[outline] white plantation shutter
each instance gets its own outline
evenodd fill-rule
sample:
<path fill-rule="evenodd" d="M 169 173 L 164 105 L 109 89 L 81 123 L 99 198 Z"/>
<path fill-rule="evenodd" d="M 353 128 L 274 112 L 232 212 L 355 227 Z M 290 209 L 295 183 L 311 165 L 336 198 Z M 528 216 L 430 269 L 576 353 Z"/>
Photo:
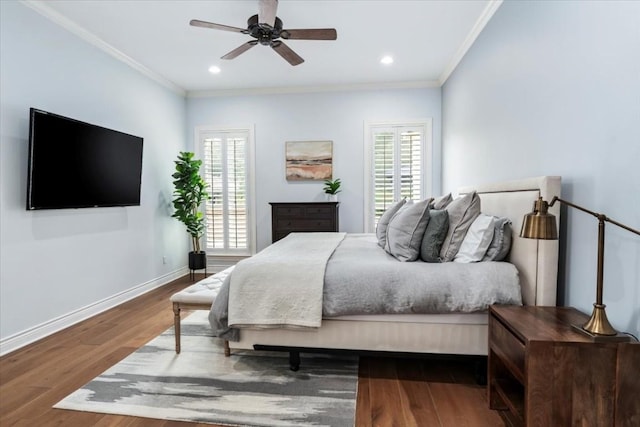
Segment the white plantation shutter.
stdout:
<path fill-rule="evenodd" d="M 405 198 L 415 200 L 423 199 L 422 184 L 422 160 L 423 156 L 422 149 L 422 144 L 423 136 L 419 130 L 413 129 L 399 131 L 397 137 L 399 141 L 400 186 L 400 198 Z"/>
<path fill-rule="evenodd" d="M 395 202 L 404 198 L 411 200 L 423 200 L 426 196 L 426 170 L 429 159 L 430 143 L 427 139 L 427 123 L 406 125 L 401 124 L 369 125 L 368 131 L 369 139 L 367 146 L 367 156 L 370 169 L 366 171 L 367 175 L 366 179 L 368 191 L 365 210 L 365 231 L 370 232 L 374 231 L 377 222 L 387 208 Z"/>
<path fill-rule="evenodd" d="M 229 131 L 201 132 L 200 136 L 203 162 L 204 178 L 208 185 L 208 189 L 211 199 L 205 204 L 206 226 L 206 251 L 213 254 L 232 255 L 247 255 L 252 253 L 253 249 L 252 222 L 250 196 L 250 136 L 248 131 L 234 130 Z"/>
<path fill-rule="evenodd" d="M 391 131 L 381 131 L 374 134 L 374 151 L 373 149 L 374 162 L 373 166 L 374 170 L 374 201 L 376 224 L 378 219 L 384 212 L 395 200 L 395 157 L 394 136 Z"/>

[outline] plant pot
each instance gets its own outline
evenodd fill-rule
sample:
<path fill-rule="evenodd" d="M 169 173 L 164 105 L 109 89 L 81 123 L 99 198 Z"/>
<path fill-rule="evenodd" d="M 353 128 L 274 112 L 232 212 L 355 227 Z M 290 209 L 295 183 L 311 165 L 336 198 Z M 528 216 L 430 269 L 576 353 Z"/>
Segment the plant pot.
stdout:
<path fill-rule="evenodd" d="M 336 194 L 331 194 L 325 193 L 326 197 L 326 200 L 330 202 L 334 202 L 338 201 L 338 195 Z"/>
<path fill-rule="evenodd" d="M 189 269 L 194 270 L 205 269 L 207 261 L 206 256 L 206 252 L 203 251 L 197 252 L 190 251 L 188 255 L 188 263 Z"/>

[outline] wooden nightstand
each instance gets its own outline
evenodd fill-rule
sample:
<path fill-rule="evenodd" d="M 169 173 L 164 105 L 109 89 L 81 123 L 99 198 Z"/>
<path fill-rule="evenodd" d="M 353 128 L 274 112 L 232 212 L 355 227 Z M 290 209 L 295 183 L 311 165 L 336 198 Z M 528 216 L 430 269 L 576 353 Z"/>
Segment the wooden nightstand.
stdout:
<path fill-rule="evenodd" d="M 338 202 L 315 202 L 293 203 L 273 203 L 269 203 L 272 207 L 272 242 L 282 239 L 291 232 L 339 232 L 339 223 Z"/>
<path fill-rule="evenodd" d="M 508 421 L 513 425 L 549 427 L 574 426 L 640 426 L 640 371 L 640 343 L 594 343 L 587 337 L 572 329 L 571 324 L 582 324 L 588 320 L 588 316 L 572 308 L 565 307 L 507 306 L 491 306 L 489 315 L 488 398 L 491 409 L 508 410 L 505 414 Z"/>

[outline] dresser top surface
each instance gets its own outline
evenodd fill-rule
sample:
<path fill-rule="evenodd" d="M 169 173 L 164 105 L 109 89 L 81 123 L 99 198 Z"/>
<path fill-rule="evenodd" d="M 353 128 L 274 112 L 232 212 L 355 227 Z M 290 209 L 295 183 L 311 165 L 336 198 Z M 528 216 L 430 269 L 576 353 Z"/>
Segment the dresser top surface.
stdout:
<path fill-rule="evenodd" d="M 331 201 L 325 201 L 321 202 L 269 202 L 269 204 L 273 206 L 280 205 L 330 205 L 334 206 L 339 204 L 339 202 Z"/>

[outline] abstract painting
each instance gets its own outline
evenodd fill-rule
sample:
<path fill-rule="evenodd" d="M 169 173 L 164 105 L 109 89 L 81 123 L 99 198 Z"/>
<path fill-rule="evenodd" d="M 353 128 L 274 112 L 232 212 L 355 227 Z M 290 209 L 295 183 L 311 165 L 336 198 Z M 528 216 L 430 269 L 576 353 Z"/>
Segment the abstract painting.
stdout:
<path fill-rule="evenodd" d="M 332 141 L 290 141 L 286 143 L 286 180 L 324 180 L 332 178 Z"/>

